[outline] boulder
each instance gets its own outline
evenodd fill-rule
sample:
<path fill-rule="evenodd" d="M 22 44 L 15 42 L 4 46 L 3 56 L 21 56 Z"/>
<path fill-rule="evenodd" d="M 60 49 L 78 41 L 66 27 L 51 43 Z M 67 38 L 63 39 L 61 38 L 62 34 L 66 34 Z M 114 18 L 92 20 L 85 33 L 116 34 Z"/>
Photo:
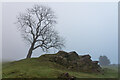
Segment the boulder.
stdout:
<path fill-rule="evenodd" d="M 58 55 L 56 56 L 68 57 L 68 53 L 64 51 L 60 51 L 56 53 Z"/>
<path fill-rule="evenodd" d="M 68 69 L 79 71 L 88 72 L 100 72 L 101 71 L 101 67 L 98 65 L 98 61 L 93 61 L 92 62 L 91 57 L 88 53 L 88 55 L 79 55 L 74 51 L 67 53 L 69 52 L 61 51 L 57 52 L 59 53 L 54 54 L 46 55 L 46 57 L 49 57 L 49 61 L 54 62 L 63 66 L 67 68 Z"/>
<path fill-rule="evenodd" d="M 76 79 L 74 76 L 70 76 L 69 73 L 65 72 L 67 73 L 62 73 L 59 77 L 58 75 L 58 79 L 63 80 L 76 80 Z"/>
<path fill-rule="evenodd" d="M 99 61 L 92 61 L 93 64 L 98 64 Z"/>
<path fill-rule="evenodd" d="M 79 55 L 74 51 L 70 52 L 68 54 L 68 60 L 75 60 L 79 59 Z"/>
<path fill-rule="evenodd" d="M 89 55 L 90 54 L 81 56 L 81 58 L 85 58 L 90 59 L 92 57 Z"/>

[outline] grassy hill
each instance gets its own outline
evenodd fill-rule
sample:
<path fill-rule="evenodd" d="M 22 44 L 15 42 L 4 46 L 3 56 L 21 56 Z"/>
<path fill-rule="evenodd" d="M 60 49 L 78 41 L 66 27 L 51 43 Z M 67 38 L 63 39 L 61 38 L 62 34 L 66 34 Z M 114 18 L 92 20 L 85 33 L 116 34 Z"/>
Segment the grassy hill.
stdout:
<path fill-rule="evenodd" d="M 0 79 L 2 79 L 2 62 L 0 62 Z"/>
<path fill-rule="evenodd" d="M 3 64 L 2 71 L 3 69 L 2 76 L 4 78 L 57 78 L 60 74 L 68 72 L 66 73 L 68 73 L 73 76 L 77 77 L 78 78 L 116 78 L 117 76 L 117 71 L 113 69 L 105 68 L 104 74 L 100 73 L 92 73 L 80 72 L 72 70 L 69 70 L 63 66 L 58 64 L 54 62 L 50 62 L 49 59 L 50 58 L 45 57 L 47 58 L 45 58 L 41 56 L 42 57 L 37 58 L 25 59 L 19 61 L 11 62 Z"/>

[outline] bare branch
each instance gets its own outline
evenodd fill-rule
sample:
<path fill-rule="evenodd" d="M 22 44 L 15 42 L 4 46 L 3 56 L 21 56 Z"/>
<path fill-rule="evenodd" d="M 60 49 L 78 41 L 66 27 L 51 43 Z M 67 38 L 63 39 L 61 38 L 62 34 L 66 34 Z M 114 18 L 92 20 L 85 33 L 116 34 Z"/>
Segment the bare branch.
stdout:
<path fill-rule="evenodd" d="M 44 6 L 35 5 L 33 8 L 27 9 L 27 12 L 19 15 L 17 19 L 18 19 L 18 24 L 19 22 L 20 29 L 22 33 L 23 38 L 30 43 L 31 46 L 29 52 L 30 53 L 34 50 L 38 48 L 40 48 L 44 51 L 46 51 L 53 47 L 57 49 L 61 49 L 64 45 L 62 41 L 60 36 L 59 36 L 57 32 L 54 28 L 54 27 L 56 23 L 56 16 L 55 16 L 53 11 L 51 10 L 52 9 Z M 30 56 L 29 54 L 28 57 Z"/>

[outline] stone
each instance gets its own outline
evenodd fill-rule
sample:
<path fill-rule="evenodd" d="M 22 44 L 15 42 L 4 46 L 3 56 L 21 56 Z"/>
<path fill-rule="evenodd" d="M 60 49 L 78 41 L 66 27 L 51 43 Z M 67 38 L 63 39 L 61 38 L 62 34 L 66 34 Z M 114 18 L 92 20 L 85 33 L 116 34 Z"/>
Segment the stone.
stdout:
<path fill-rule="evenodd" d="M 74 76 L 70 76 L 69 73 L 65 72 L 67 73 L 62 73 L 59 77 L 58 75 L 58 79 L 63 80 L 76 80 L 76 79 Z"/>
<path fill-rule="evenodd" d="M 99 61 L 92 61 L 93 64 L 98 64 Z"/>
<path fill-rule="evenodd" d="M 66 57 L 68 56 L 68 53 L 64 51 L 60 51 L 56 54 L 59 56 Z"/>
<path fill-rule="evenodd" d="M 79 55 L 74 51 L 67 53 L 69 52 L 61 51 L 57 52 L 59 53 L 54 54 L 46 55 L 46 58 L 48 56 L 49 57 L 49 61 L 54 62 L 63 66 L 70 70 L 70 69 L 73 70 L 87 72 L 101 72 L 101 68 L 98 64 L 98 61 L 93 61 L 92 62 L 91 57 L 88 53 L 88 55 Z"/>
<path fill-rule="evenodd" d="M 79 59 L 79 55 L 74 51 L 70 52 L 68 54 L 68 59 L 70 60 L 74 60 Z"/>
<path fill-rule="evenodd" d="M 81 56 L 82 58 L 86 58 L 90 59 L 92 57 L 89 55 L 90 54 Z"/>

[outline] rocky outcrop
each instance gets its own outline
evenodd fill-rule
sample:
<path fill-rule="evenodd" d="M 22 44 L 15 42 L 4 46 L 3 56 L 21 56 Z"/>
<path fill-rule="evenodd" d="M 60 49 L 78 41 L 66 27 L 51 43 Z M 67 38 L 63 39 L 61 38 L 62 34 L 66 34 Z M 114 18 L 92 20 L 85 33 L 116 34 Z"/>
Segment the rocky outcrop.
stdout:
<path fill-rule="evenodd" d="M 63 51 L 59 51 L 59 52 L 53 55 L 49 55 L 49 61 L 53 62 L 57 62 L 56 63 L 64 66 L 69 69 L 74 70 L 86 72 L 100 72 L 101 71 L 101 67 L 98 65 L 98 61 L 93 61 L 91 60 L 91 56 L 89 55 L 79 55 L 74 51 L 68 53 L 68 52 Z"/>

